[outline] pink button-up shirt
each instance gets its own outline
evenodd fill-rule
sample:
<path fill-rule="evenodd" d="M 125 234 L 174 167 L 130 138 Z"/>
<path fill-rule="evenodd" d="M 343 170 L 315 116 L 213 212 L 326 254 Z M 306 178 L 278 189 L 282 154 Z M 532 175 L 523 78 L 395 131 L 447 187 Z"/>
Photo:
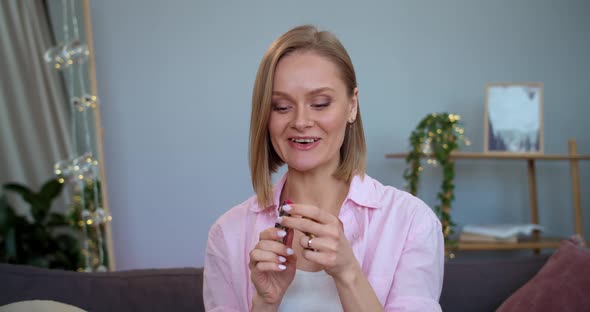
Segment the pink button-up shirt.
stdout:
<path fill-rule="evenodd" d="M 366 175 L 364 179 L 358 176 L 353 177 L 348 195 L 338 216 L 343 223 L 345 234 L 362 269 L 378 299 L 386 311 L 442 311 L 438 302 L 442 288 L 444 261 L 444 245 L 440 222 L 434 213 L 424 202 L 408 193 L 380 183 Z M 280 194 L 286 179 L 287 173 L 274 188 L 274 206 L 260 208 L 255 196 L 234 207 L 219 218 L 210 229 L 204 264 L 204 302 L 207 311 L 249 311 L 255 290 L 250 278 L 249 253 L 259 241 L 259 233 L 275 224 Z"/>

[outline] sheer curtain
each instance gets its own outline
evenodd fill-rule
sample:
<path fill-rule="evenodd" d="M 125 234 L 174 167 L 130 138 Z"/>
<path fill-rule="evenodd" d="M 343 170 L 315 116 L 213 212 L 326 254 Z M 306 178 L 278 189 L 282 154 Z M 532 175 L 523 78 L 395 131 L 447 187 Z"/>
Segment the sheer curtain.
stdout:
<path fill-rule="evenodd" d="M 54 42 L 45 2 L 37 0 L 0 0 L 0 7 L 0 184 L 11 182 L 22 183 L 36 190 L 46 181 L 53 176 L 53 165 L 56 161 L 67 158 L 71 154 L 70 117 L 63 81 L 57 72 L 50 68 L 43 60 L 43 54 Z M 23 214 L 28 210 L 28 206 L 13 197 L 8 198 Z"/>

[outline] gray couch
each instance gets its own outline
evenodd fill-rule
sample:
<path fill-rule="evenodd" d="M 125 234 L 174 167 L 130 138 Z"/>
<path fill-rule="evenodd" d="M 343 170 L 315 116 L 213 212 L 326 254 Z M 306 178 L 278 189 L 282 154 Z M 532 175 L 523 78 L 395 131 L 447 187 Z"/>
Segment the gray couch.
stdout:
<path fill-rule="evenodd" d="M 14 302 L 37 299 L 58 301 L 79 307 L 89 311 L 161 311 L 174 312 L 191 311 L 204 311 L 202 293 L 202 268 L 192 268 L 139 270 L 103 273 L 83 273 L 49 270 L 23 266 L 0 264 L 0 306 Z M 529 256 L 513 259 L 479 260 L 454 260 L 446 263 L 443 290 L 440 301 L 443 311 L 493 311 L 510 295 L 534 276 L 547 260 L 549 256 Z"/>

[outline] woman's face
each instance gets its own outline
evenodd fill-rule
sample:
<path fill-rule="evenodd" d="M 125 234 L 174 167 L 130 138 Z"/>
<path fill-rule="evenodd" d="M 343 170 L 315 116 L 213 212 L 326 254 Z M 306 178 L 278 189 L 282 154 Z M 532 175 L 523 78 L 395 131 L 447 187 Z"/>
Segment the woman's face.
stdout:
<path fill-rule="evenodd" d="M 355 89 L 353 96 L 349 96 L 337 66 L 328 59 L 313 52 L 296 52 L 283 57 L 277 64 L 273 82 L 272 105 L 269 123 L 269 131 L 272 144 L 276 152 L 291 170 L 303 171 L 325 170 L 332 174 L 339 164 L 340 148 L 343 143 L 347 123 L 355 119 L 357 110 L 357 90 Z"/>

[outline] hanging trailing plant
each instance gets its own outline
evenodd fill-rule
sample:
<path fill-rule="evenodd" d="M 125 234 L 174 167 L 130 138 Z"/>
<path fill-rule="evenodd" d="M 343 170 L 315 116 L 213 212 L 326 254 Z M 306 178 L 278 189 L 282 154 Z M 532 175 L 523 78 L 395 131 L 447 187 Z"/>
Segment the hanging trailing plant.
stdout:
<path fill-rule="evenodd" d="M 453 228 L 456 224 L 452 221 L 451 214 L 451 205 L 454 198 L 454 163 L 450 158 L 450 154 L 454 151 L 459 149 L 461 144 L 470 145 L 469 141 L 464 137 L 464 131 L 459 122 L 461 116 L 447 113 L 438 114 L 434 113 L 423 118 L 412 133 L 409 138 L 411 149 L 406 159 L 407 168 L 404 173 L 404 179 L 407 181 L 406 188 L 412 195 L 417 195 L 420 175 L 423 170 L 421 162 L 423 158 L 428 158 L 427 163 L 436 166 L 440 163 L 443 173 L 443 179 L 441 185 L 441 189 L 437 195 L 439 202 L 434 208 L 442 224 L 445 242 L 452 244 L 449 238 L 454 232 Z"/>

